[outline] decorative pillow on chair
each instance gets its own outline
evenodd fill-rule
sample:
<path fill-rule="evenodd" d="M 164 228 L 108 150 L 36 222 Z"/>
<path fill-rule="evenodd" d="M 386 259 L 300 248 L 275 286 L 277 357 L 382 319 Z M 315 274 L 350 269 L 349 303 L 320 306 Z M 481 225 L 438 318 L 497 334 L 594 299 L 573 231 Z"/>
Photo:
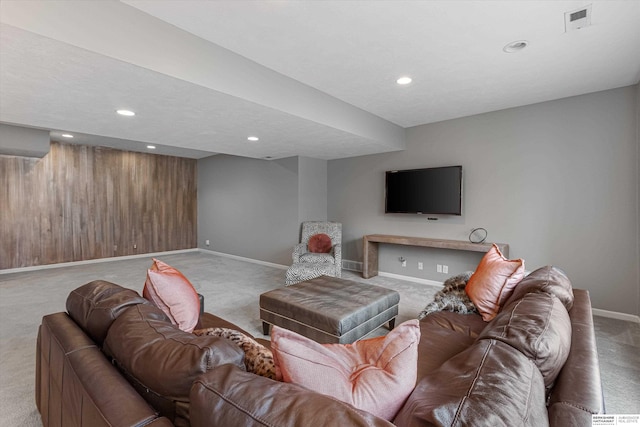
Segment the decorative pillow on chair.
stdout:
<path fill-rule="evenodd" d="M 309 238 L 308 247 L 310 252 L 315 253 L 328 253 L 331 251 L 332 245 L 331 239 L 329 235 L 323 233 L 319 233 L 314 235 Z"/>
<path fill-rule="evenodd" d="M 470 278 L 465 288 L 466 293 L 475 305 L 484 320 L 488 322 L 494 318 L 513 291 L 515 286 L 523 279 L 525 273 L 524 266 L 524 260 L 520 259 L 514 260 L 509 260 L 504 257 L 500 251 L 497 245 L 493 244 L 492 248 L 487 252 L 478 265 L 475 272 Z"/>
<path fill-rule="evenodd" d="M 414 388 L 417 375 L 418 344 L 420 337 L 419 321 L 415 319 L 403 323 L 390 332 L 387 336 L 362 340 L 351 344 L 320 344 L 296 333 L 276 326 L 272 326 L 271 341 L 274 361 L 285 382 L 295 383 L 322 394 L 328 395 L 385 419 L 392 420 Z"/>
<path fill-rule="evenodd" d="M 165 263 L 153 258 L 153 265 L 147 272 L 147 277 L 143 291 L 143 296 L 154 304 L 163 311 L 178 328 L 186 332 L 192 332 L 196 325 L 199 319 L 200 303 L 198 295 L 194 287 L 189 281 L 181 272 Z"/>

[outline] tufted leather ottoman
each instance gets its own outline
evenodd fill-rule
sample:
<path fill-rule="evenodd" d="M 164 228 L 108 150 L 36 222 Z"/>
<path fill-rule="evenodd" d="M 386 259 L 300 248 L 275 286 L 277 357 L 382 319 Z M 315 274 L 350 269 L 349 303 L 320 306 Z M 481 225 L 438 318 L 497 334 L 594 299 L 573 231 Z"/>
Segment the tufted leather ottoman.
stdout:
<path fill-rule="evenodd" d="M 396 291 L 373 285 L 331 277 L 324 276 L 286 287 L 273 290 L 260 295 L 260 318 L 263 323 L 264 334 L 269 335 L 269 325 L 276 325 L 293 331 L 321 343 L 351 343 L 363 337 L 389 321 L 389 328 L 394 328 L 395 319 L 398 314 L 399 295 Z"/>

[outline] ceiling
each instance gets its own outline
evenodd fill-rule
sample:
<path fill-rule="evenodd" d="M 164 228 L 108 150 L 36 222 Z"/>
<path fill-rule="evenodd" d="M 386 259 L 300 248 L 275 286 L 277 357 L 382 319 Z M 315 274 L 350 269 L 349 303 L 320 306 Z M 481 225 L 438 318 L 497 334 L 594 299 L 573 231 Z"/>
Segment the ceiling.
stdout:
<path fill-rule="evenodd" d="M 0 122 L 49 130 L 54 141 L 64 132 L 74 134 L 73 142 L 144 151 L 148 142 L 157 145 L 157 153 L 199 158 L 218 153 L 273 159 L 295 156 L 331 159 L 402 150 L 408 127 L 635 84 L 640 80 L 640 1 L 165 1 L 145 0 L 104 1 L 1 1 L 0 8 Z M 565 13 L 591 5 L 591 26 L 565 33 Z M 527 40 L 529 45 L 518 53 L 504 53 L 503 46 L 517 40 Z M 135 117 L 120 117 L 114 112 L 121 107 L 136 111 Z M 395 80 L 404 74 L 413 78 L 411 85 L 399 86 Z M 261 138 L 256 142 L 246 141 L 251 134 Z"/>

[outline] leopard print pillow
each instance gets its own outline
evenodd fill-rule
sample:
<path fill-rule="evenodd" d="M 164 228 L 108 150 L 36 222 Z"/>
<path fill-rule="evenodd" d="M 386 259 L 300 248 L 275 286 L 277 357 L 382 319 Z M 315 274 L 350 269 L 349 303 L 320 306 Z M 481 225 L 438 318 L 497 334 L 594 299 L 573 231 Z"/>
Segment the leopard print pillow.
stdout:
<path fill-rule="evenodd" d="M 260 344 L 250 337 L 236 330 L 217 327 L 219 328 L 209 328 L 194 330 L 193 333 L 199 336 L 216 336 L 228 339 L 238 345 L 245 353 L 244 363 L 247 371 L 269 378 L 280 381 L 282 379 L 277 374 L 271 350 Z"/>

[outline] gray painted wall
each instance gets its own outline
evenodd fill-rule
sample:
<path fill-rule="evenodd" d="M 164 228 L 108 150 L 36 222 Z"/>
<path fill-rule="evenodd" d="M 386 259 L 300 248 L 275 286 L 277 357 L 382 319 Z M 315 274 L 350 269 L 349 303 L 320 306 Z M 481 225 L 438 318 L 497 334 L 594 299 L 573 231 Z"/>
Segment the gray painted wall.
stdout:
<path fill-rule="evenodd" d="M 415 127 L 407 130 L 408 143 L 406 151 L 328 161 L 328 213 L 330 218 L 343 223 L 344 258 L 362 261 L 362 235 L 378 233 L 466 240 L 472 227 L 485 227 L 488 231 L 488 240 L 509 243 L 511 258 L 524 258 L 528 270 L 551 263 L 565 269 L 576 287 L 590 289 L 594 307 L 638 315 L 640 311 L 639 301 L 638 206 L 638 117 L 636 112 L 638 85 Z M 438 221 L 428 221 L 425 215 L 384 215 L 384 170 L 453 165 L 462 164 L 464 168 L 464 194 L 462 217 L 441 216 Z M 443 280 L 447 275 L 434 275 L 436 263 L 451 263 L 449 276 L 476 264 L 474 259 L 461 260 L 449 251 L 424 250 L 422 254 L 411 253 L 411 257 L 423 257 L 425 265 L 424 277 Z M 387 245 L 382 247 L 381 264 L 393 272 L 418 276 L 417 268 L 410 266 L 402 270 L 396 258 L 407 249 Z"/>
<path fill-rule="evenodd" d="M 226 155 L 216 155 L 198 161 L 198 247 L 228 254 L 284 265 L 290 265 L 293 247 L 300 239 L 300 222 L 308 220 L 327 220 L 327 161 L 301 157 L 270 161 Z M 204 245 L 208 238 L 210 246 Z"/>
<path fill-rule="evenodd" d="M 224 155 L 216 155 L 198 161 L 198 247 L 229 254 L 285 265 L 290 264 L 292 249 L 297 242 L 299 226 L 298 219 L 298 161 L 296 157 L 273 161 L 253 159 Z M 210 239 L 210 246 L 205 245 L 205 239 Z"/>
<path fill-rule="evenodd" d="M 298 157 L 298 170 L 299 174 L 298 181 L 298 200 L 299 222 L 308 221 L 327 221 L 327 161 L 323 160 L 306 157 Z"/>
<path fill-rule="evenodd" d="M 640 82 L 636 87 L 636 138 L 637 144 L 636 148 L 637 168 L 637 191 L 638 195 L 636 201 L 636 207 L 637 241 L 636 250 L 637 258 L 640 259 Z M 637 301 L 638 311 L 640 311 L 640 283 L 639 284 L 637 290 Z M 640 282 L 640 262 L 637 267 L 637 275 L 639 282 Z"/>

